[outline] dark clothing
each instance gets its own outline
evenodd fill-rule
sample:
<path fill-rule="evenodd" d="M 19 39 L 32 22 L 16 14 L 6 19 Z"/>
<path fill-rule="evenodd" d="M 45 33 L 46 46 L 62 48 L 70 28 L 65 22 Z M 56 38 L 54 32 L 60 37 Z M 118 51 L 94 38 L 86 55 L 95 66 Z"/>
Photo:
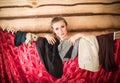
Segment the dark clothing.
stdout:
<path fill-rule="evenodd" d="M 56 43 L 53 45 L 48 44 L 47 40 L 45 38 L 39 37 L 36 42 L 36 47 L 39 54 L 39 56 L 41 60 L 44 65 L 44 66 L 49 73 L 57 78 L 60 78 L 62 76 L 63 72 L 63 66 L 62 61 L 59 55 L 58 48 L 57 49 L 59 42 L 60 41 L 56 39 Z M 17 31 L 15 35 L 14 41 L 14 45 L 17 46 L 21 45 L 23 41 L 24 42 L 26 39 L 26 33 L 21 31 Z"/>
<path fill-rule="evenodd" d="M 64 57 L 65 58 L 66 58 L 70 59 L 72 54 L 73 48 L 75 46 L 71 46 L 68 51 Z M 77 54 L 76 53 L 76 55 L 77 55 Z"/>
<path fill-rule="evenodd" d="M 26 39 L 26 32 L 18 31 L 17 31 L 15 35 L 14 41 L 14 45 L 17 46 L 21 45 L 23 41 L 24 42 Z"/>
<path fill-rule="evenodd" d="M 114 46 L 113 33 L 109 33 L 111 34 L 108 34 L 97 36 L 97 38 L 99 46 L 99 62 L 105 70 L 109 72 L 110 71 L 114 71 L 118 69 L 116 65 L 114 59 L 114 55 L 113 57 L 114 53 Z"/>
<path fill-rule="evenodd" d="M 59 41 L 60 40 L 56 39 L 56 43 L 53 45 L 49 44 L 46 39 L 46 38 L 39 37 L 36 42 L 36 47 L 39 54 L 41 60 L 45 67 L 48 72 L 57 78 L 60 78 L 62 76 L 63 72 L 63 66 L 62 61 L 59 55 L 58 48 Z"/>

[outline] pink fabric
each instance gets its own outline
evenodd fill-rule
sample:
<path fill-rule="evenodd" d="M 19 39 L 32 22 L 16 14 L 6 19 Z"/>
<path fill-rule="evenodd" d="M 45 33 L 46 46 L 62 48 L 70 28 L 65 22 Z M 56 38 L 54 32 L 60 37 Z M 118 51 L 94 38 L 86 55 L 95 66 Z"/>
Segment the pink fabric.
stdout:
<path fill-rule="evenodd" d="M 120 83 L 120 39 L 117 39 L 115 42 L 115 51 L 114 55 L 115 61 L 117 65 L 119 68 L 117 71 L 113 72 L 105 72 L 103 68 L 101 67 L 100 71 L 95 73 L 85 70 L 80 69 L 78 66 L 78 61 L 77 56 L 74 60 L 70 60 L 63 62 L 64 66 L 63 71 L 63 76 L 59 79 L 57 79 L 50 75 L 45 69 L 39 58 L 35 45 L 35 42 L 32 43 L 32 46 L 28 47 L 26 46 L 24 42 L 19 47 L 15 47 L 14 44 L 14 34 L 9 33 L 5 31 L 0 30 L 0 83 Z"/>

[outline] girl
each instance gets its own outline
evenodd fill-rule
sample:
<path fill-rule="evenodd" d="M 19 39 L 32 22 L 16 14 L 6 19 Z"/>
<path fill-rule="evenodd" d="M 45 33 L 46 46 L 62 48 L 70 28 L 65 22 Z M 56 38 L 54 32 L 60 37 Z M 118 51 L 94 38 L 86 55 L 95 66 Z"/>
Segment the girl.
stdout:
<path fill-rule="evenodd" d="M 74 35 L 70 37 L 70 35 L 68 35 L 68 31 L 67 22 L 64 18 L 60 17 L 54 17 L 51 22 L 51 27 L 54 34 L 54 36 L 55 34 L 58 39 L 59 37 L 59 40 L 63 40 L 68 39 L 69 43 L 74 44 L 75 44 L 75 41 L 84 35 L 79 33 Z M 44 36 L 48 41 L 50 44 L 54 44 L 55 42 L 55 40 L 53 36 L 47 34 L 47 35 Z"/>

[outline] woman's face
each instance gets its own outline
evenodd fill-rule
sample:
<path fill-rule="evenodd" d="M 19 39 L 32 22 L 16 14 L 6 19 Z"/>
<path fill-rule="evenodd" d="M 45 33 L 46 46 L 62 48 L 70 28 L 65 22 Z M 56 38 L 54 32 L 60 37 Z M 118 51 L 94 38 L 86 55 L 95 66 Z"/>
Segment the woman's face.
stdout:
<path fill-rule="evenodd" d="M 52 25 L 54 33 L 62 40 L 66 38 L 67 34 L 67 27 L 63 20 L 59 21 L 55 23 L 52 24 L 54 25 Z"/>

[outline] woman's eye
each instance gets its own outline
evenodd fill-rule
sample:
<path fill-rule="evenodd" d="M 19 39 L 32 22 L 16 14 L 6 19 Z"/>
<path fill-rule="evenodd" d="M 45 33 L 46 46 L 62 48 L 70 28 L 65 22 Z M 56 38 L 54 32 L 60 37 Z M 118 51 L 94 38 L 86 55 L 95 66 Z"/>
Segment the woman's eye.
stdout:
<path fill-rule="evenodd" d="M 57 30 L 58 30 L 58 28 L 54 29 Z"/>
<path fill-rule="evenodd" d="M 64 26 L 61 26 L 61 28 L 64 28 Z"/>

